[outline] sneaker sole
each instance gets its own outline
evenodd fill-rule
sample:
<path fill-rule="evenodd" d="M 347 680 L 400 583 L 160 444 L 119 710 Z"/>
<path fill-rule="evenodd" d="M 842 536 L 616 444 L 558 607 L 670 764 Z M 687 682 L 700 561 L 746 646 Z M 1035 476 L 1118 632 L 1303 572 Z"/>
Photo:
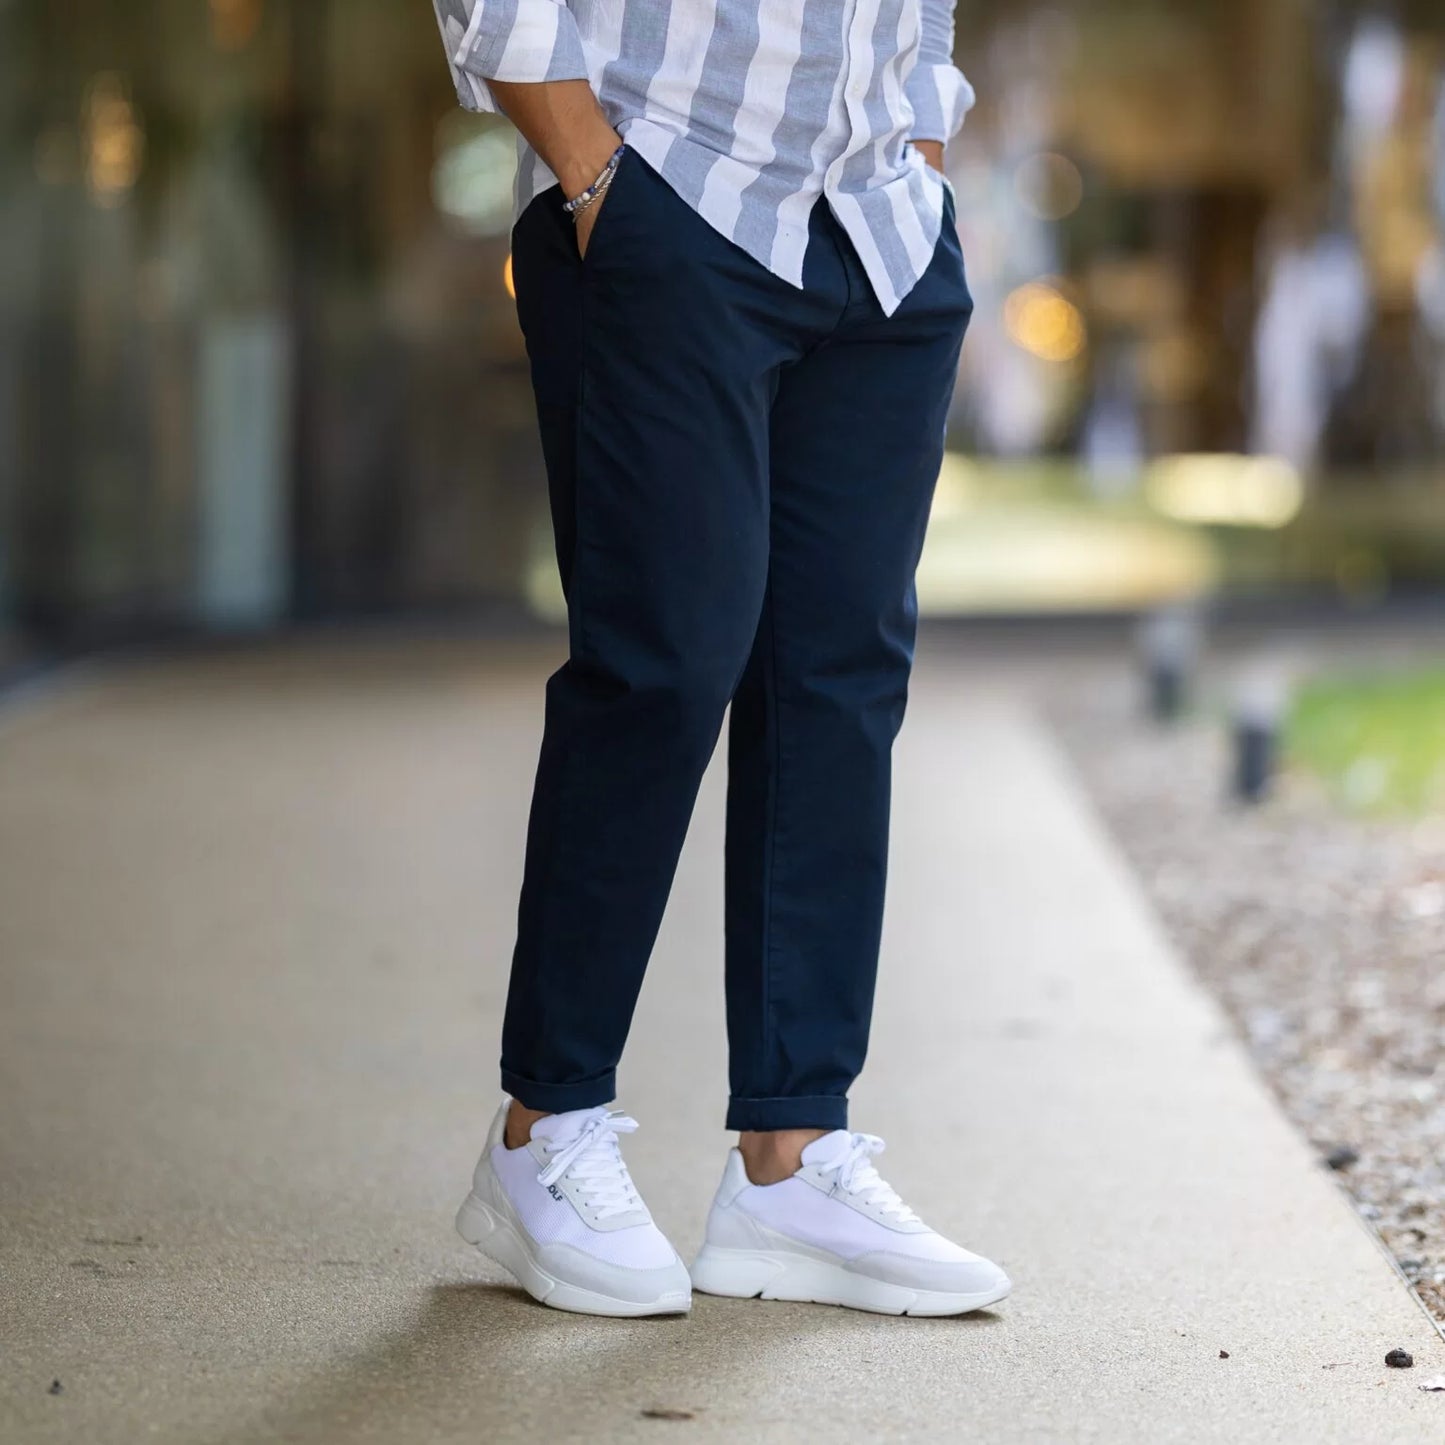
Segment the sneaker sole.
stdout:
<path fill-rule="evenodd" d="M 964 1314 L 997 1303 L 1010 1293 L 1011 1284 L 976 1293 L 955 1293 L 920 1290 L 873 1279 L 840 1265 L 780 1251 L 737 1250 L 704 1245 L 690 1271 L 695 1289 L 714 1295 L 827 1304 L 882 1314 L 934 1317 Z"/>
<path fill-rule="evenodd" d="M 564 1281 L 548 1273 L 536 1259 L 524 1234 L 500 1211 L 471 1192 L 458 1211 L 455 1227 L 462 1238 L 515 1277 L 527 1293 L 544 1305 L 570 1312 L 613 1317 L 634 1317 L 686 1313 L 692 1307 L 690 1294 L 671 1293 L 646 1303 L 616 1298 Z"/>

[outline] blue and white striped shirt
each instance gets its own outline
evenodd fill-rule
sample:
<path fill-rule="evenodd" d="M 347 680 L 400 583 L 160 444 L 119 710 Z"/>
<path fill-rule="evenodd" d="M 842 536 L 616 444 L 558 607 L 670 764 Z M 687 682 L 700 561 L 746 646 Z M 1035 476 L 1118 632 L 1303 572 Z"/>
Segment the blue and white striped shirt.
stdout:
<path fill-rule="evenodd" d="M 801 286 L 810 209 L 823 194 L 852 241 L 885 312 L 894 310 L 929 265 L 941 226 L 942 181 L 907 142 L 950 139 L 974 99 L 971 87 L 952 62 L 954 0 L 434 0 L 459 97 L 468 110 L 497 110 L 488 82 L 587 79 L 616 130 L 704 219 L 774 273 Z M 517 183 L 518 211 L 555 179 L 523 141 Z"/>

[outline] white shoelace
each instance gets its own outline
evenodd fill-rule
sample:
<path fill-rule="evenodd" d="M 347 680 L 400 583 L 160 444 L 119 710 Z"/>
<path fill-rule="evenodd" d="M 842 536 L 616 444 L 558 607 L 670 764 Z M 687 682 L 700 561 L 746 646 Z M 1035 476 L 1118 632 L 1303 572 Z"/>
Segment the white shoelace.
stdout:
<path fill-rule="evenodd" d="M 880 1137 L 861 1133 L 851 1133 L 847 1147 L 833 1158 L 816 1166 L 823 1175 L 835 1174 L 838 1187 L 860 1198 L 862 1202 L 905 1224 L 921 1222 L 916 1214 L 879 1174 L 870 1159 L 884 1152 L 886 1145 Z"/>
<path fill-rule="evenodd" d="M 551 1160 L 537 1176 L 540 1184 L 548 1188 L 566 1175 L 576 1184 L 578 1192 L 601 1220 L 644 1207 L 621 1154 L 618 1136 L 638 1129 L 637 1121 L 619 1111 L 613 1113 L 601 1108 L 591 1114 L 578 1132 L 560 1144 L 543 1146 Z"/>

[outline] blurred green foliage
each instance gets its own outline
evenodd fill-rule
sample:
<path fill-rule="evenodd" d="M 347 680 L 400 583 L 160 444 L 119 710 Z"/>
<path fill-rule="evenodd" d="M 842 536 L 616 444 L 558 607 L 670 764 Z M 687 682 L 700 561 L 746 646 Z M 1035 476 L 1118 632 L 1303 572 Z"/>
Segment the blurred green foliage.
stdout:
<path fill-rule="evenodd" d="M 1297 696 L 1287 724 L 1286 747 L 1288 758 L 1318 775 L 1341 802 L 1352 809 L 1369 812 L 1406 812 L 1445 811 L 1445 670 L 1445 666 L 1420 671 L 1325 678 L 1306 684 Z"/>

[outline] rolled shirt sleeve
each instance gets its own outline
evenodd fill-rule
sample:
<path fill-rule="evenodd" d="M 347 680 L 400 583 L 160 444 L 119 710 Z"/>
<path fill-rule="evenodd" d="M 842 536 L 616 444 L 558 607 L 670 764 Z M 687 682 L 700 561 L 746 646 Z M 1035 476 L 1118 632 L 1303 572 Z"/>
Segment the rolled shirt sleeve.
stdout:
<path fill-rule="evenodd" d="M 494 111 L 498 109 L 489 81 L 532 83 L 588 78 L 586 58 L 574 17 L 563 0 L 433 0 L 459 99 L 469 110 Z"/>
<path fill-rule="evenodd" d="M 918 59 L 906 83 L 906 96 L 915 114 L 911 139 L 947 142 L 957 133 L 975 99 L 974 89 L 953 62 L 955 0 L 920 0 L 921 32 Z"/>

